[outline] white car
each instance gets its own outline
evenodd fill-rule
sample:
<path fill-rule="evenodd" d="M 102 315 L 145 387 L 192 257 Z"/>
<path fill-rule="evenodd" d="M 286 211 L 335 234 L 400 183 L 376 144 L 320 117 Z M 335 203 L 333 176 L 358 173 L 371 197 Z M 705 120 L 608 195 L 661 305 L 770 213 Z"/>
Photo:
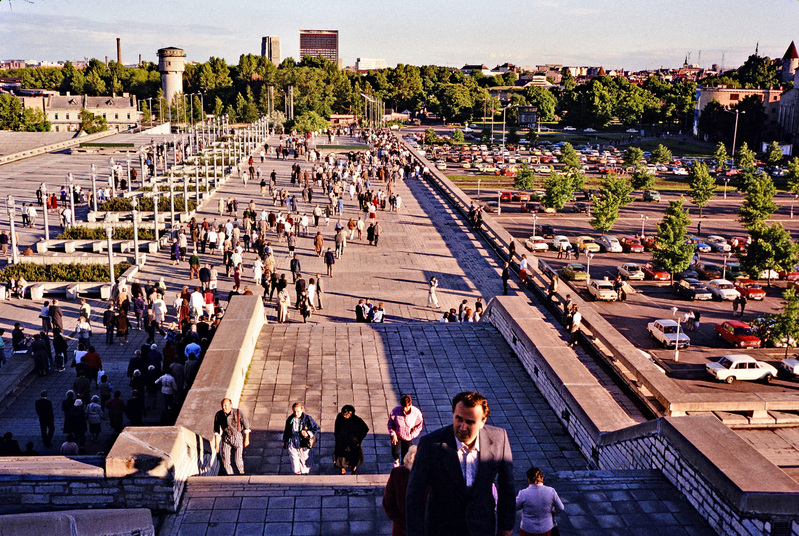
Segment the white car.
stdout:
<path fill-rule="evenodd" d="M 757 381 L 762 380 L 768 384 L 776 376 L 778 372 L 775 367 L 767 363 L 758 361 L 748 355 L 742 354 L 724 355 L 719 361 L 706 364 L 706 369 L 709 374 L 718 380 L 730 384 L 737 380 Z"/>
<path fill-rule="evenodd" d="M 584 129 L 584 132 L 590 132 L 588 133 L 596 132 L 596 130 L 592 128 L 588 128 Z"/>
<path fill-rule="evenodd" d="M 606 252 L 613 253 L 619 253 L 623 252 L 623 248 L 616 237 L 612 235 L 605 235 L 596 239 L 595 242 L 600 246 L 601 250 Z"/>
<path fill-rule="evenodd" d="M 731 251 L 731 245 L 727 243 L 726 239 L 720 236 L 716 235 L 709 235 L 704 240 L 711 248 L 713 250 L 720 253 L 725 253 Z"/>
<path fill-rule="evenodd" d="M 576 131 L 577 129 L 575 127 L 567 126 L 562 129 L 565 131 Z"/>
<path fill-rule="evenodd" d="M 548 251 L 549 247 L 544 238 L 540 236 L 531 236 L 526 240 L 525 245 L 528 250 L 535 252 L 536 251 Z"/>
<path fill-rule="evenodd" d="M 438 161 L 437 163 L 436 161 L 435 167 L 440 170 L 445 170 L 447 169 L 447 165 L 446 162 L 442 161 Z"/>
<path fill-rule="evenodd" d="M 633 263 L 625 263 L 617 267 L 617 272 L 623 279 L 628 280 L 644 280 L 645 275 L 641 268 L 639 264 Z"/>
<path fill-rule="evenodd" d="M 572 246 L 568 238 L 562 235 L 555 235 L 551 241 L 550 245 L 552 250 L 558 251 L 562 244 L 564 247 L 564 249 L 568 249 Z"/>
<path fill-rule="evenodd" d="M 799 376 L 799 359 L 793 358 L 788 358 L 781 360 L 780 367 L 782 369 L 792 376 Z"/>
<path fill-rule="evenodd" d="M 595 279 L 590 281 L 588 288 L 588 292 L 595 300 L 602 301 L 615 301 L 619 298 L 616 290 L 614 290 L 612 282 L 605 280 L 597 280 Z"/>
<path fill-rule="evenodd" d="M 673 170 L 673 174 L 676 175 L 684 176 L 688 176 L 689 174 L 688 170 L 682 167 L 675 167 Z"/>
<path fill-rule="evenodd" d="M 739 291 L 735 289 L 734 284 L 725 279 L 712 279 L 707 285 L 708 289 L 715 299 L 731 301 L 740 296 Z"/>
<path fill-rule="evenodd" d="M 763 280 L 777 280 L 779 279 L 779 275 L 777 271 L 769 269 L 768 269 L 761 272 L 758 279 Z"/>
<path fill-rule="evenodd" d="M 690 344 L 690 338 L 684 332 L 676 321 L 668 319 L 661 319 L 648 323 L 647 328 L 651 337 L 659 341 L 662 346 L 666 348 L 682 347 L 688 347 Z"/>

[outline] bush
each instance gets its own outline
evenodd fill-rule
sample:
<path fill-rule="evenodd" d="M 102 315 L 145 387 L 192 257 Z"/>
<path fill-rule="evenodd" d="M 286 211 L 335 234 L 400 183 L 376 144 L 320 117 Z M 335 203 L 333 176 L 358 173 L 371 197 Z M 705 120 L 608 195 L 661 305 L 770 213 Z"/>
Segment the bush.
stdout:
<path fill-rule="evenodd" d="M 103 264 L 56 264 L 42 265 L 30 263 L 21 263 L 17 265 L 12 265 L 0 271 L 0 281 L 8 282 L 12 276 L 18 279 L 21 275 L 29 282 L 99 282 L 110 281 L 108 266 Z M 115 276 L 117 280 L 132 264 L 124 262 L 115 266 Z"/>
<path fill-rule="evenodd" d="M 130 198 L 117 197 L 107 201 L 98 207 L 98 211 L 107 212 L 130 212 L 132 209 Z M 138 210 L 149 212 L 153 211 L 154 204 L 152 198 L 148 197 L 140 197 Z M 176 188 L 174 203 L 176 212 L 184 212 L 184 203 L 181 187 L 179 196 Z M 170 203 L 169 196 L 162 195 L 159 199 L 159 210 L 161 213 L 170 211 Z M 190 211 L 196 209 L 196 202 L 193 196 L 193 190 L 188 201 L 188 206 Z"/>
<path fill-rule="evenodd" d="M 104 228 L 93 228 L 78 226 L 66 229 L 55 239 L 96 240 L 102 240 L 107 238 Z M 133 227 L 115 227 L 112 235 L 112 239 L 119 240 L 133 239 Z M 139 238 L 143 240 L 150 240 L 154 239 L 154 231 L 147 229 L 138 228 L 138 232 Z"/>

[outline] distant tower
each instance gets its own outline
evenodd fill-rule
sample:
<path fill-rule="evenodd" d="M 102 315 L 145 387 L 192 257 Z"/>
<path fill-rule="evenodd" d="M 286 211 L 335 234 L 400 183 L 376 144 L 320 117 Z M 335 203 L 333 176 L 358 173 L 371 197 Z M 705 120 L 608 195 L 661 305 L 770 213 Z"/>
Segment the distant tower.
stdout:
<path fill-rule="evenodd" d="M 185 53 L 183 49 L 172 47 L 168 47 L 158 50 L 159 62 L 159 70 L 162 75 L 162 87 L 164 95 L 170 105 L 176 93 L 183 93 L 183 73 L 185 69 Z"/>
<path fill-rule="evenodd" d="M 300 61 L 307 55 L 313 58 L 321 56 L 335 63 L 339 63 L 339 37 L 338 30 L 299 30 L 300 42 Z"/>
<path fill-rule="evenodd" d="M 797 54 L 797 50 L 793 40 L 782 58 L 781 79 L 782 82 L 788 82 L 793 80 L 799 66 L 799 54 Z"/>
<path fill-rule="evenodd" d="M 262 38 L 261 56 L 264 57 L 273 64 L 277 66 L 281 61 L 281 55 L 280 38 L 275 36 L 266 36 Z"/>

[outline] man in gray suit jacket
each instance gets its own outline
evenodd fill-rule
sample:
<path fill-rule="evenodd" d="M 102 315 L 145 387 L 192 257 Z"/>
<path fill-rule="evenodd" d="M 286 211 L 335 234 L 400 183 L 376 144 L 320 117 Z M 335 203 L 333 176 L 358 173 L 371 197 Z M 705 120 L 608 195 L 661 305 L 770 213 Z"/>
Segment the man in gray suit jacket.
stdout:
<path fill-rule="evenodd" d="M 456 535 L 483 536 L 510 536 L 515 525 L 515 492 L 512 457 L 508 436 L 504 429 L 484 425 L 490 413 L 487 400 L 479 392 L 460 392 L 452 401 L 453 425 L 442 428 L 423 437 L 420 441 L 408 484 L 406 498 L 407 536 L 443 536 Z M 495 504 L 492 487 L 496 478 L 498 497 Z"/>

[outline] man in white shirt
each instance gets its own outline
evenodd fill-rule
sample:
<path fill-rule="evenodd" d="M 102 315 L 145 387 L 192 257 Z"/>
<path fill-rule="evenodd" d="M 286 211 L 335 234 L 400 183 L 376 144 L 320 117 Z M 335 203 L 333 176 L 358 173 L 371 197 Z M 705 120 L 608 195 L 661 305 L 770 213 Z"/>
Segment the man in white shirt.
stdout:
<path fill-rule="evenodd" d="M 199 319 L 203 314 L 203 309 L 205 305 L 205 301 L 203 296 L 200 291 L 200 287 L 195 286 L 194 291 L 190 296 L 189 303 L 189 307 L 192 311 L 192 315 L 195 319 Z"/>

